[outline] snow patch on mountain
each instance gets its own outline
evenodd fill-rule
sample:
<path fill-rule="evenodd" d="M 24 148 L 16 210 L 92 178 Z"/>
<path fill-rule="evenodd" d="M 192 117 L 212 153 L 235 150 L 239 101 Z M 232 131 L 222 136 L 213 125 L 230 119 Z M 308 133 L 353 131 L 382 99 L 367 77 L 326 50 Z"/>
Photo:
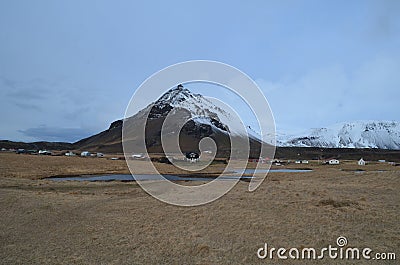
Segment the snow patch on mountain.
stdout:
<path fill-rule="evenodd" d="M 248 135 L 244 125 L 229 112 L 225 110 L 223 106 L 218 106 L 218 102 L 212 101 L 199 94 L 192 93 L 181 85 L 179 85 L 175 88 L 170 90 L 161 96 L 153 105 L 160 109 L 170 110 L 174 108 L 183 108 L 190 112 L 191 117 L 195 119 L 197 123 L 201 123 L 211 125 L 213 128 L 221 130 L 221 126 L 215 126 L 218 122 L 222 124 L 231 135 Z"/>

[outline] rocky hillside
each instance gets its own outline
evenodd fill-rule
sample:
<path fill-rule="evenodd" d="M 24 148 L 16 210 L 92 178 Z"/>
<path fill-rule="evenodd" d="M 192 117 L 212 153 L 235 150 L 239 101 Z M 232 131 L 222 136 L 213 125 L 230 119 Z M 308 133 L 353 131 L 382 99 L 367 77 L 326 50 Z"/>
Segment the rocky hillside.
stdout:
<path fill-rule="evenodd" d="M 146 123 L 146 132 L 145 139 L 148 152 L 156 153 L 162 153 L 163 149 L 161 143 L 161 128 L 166 117 L 170 114 L 176 122 L 192 119 L 184 125 L 179 136 L 179 141 L 182 152 L 193 151 L 198 151 L 198 145 L 200 140 L 204 137 L 210 137 L 216 142 L 219 156 L 228 156 L 230 151 L 230 136 L 245 144 L 249 141 L 251 149 L 252 156 L 257 157 L 261 146 L 260 141 L 253 137 L 248 138 L 246 131 L 240 128 L 237 121 L 228 113 L 201 95 L 192 93 L 181 85 L 179 86 L 168 91 L 156 101 L 150 104 L 143 110 L 125 120 L 125 126 L 129 127 L 130 134 L 133 138 L 128 140 L 133 143 L 142 140 L 135 137 L 141 132 L 135 131 L 144 120 L 144 113 L 149 112 Z M 122 121 L 120 120 L 112 123 L 108 129 L 95 135 L 74 143 L 75 148 L 106 152 L 122 152 L 121 138 L 122 130 Z M 175 134 L 175 128 L 167 128 L 165 128 Z M 134 146 L 131 150 L 137 150 Z"/>

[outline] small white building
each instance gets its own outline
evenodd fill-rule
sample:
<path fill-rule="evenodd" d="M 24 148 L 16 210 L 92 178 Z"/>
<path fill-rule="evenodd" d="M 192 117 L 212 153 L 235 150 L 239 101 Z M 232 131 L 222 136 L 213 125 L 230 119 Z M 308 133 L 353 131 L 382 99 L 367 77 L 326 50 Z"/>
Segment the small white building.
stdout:
<path fill-rule="evenodd" d="M 91 156 L 91 153 L 88 151 L 83 151 L 83 153 L 82 151 L 80 155 L 83 157 L 87 157 Z"/>
<path fill-rule="evenodd" d="M 307 164 L 310 162 L 307 160 L 296 160 L 295 163 L 298 164 Z"/>
<path fill-rule="evenodd" d="M 144 159 L 145 157 L 143 153 L 134 153 L 133 155 L 132 153 L 132 158 L 135 159 Z"/>
<path fill-rule="evenodd" d="M 335 159 L 332 159 L 328 161 L 328 164 L 331 165 L 338 165 L 340 163 L 339 160 Z"/>
<path fill-rule="evenodd" d="M 38 153 L 40 155 L 51 155 L 53 154 L 49 151 L 45 150 L 39 150 Z"/>
<path fill-rule="evenodd" d="M 73 151 L 69 151 L 65 153 L 65 156 L 75 156 L 75 153 L 71 152 Z"/>
<path fill-rule="evenodd" d="M 96 153 L 97 157 L 104 157 L 104 154 L 102 153 L 97 153 L 97 155 Z"/>
<path fill-rule="evenodd" d="M 366 165 L 365 159 L 364 161 L 362 157 L 358 162 L 358 165 L 362 166 Z"/>

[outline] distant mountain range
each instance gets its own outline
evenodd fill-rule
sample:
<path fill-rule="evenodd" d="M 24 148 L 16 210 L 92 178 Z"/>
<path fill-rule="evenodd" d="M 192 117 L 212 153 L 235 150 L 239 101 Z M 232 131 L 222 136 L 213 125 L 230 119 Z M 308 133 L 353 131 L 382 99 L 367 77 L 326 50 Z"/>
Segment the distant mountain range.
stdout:
<path fill-rule="evenodd" d="M 277 142 L 278 146 L 295 147 L 314 147 L 337 148 L 376 148 L 383 149 L 400 150 L 400 123 L 393 121 L 356 121 L 354 122 L 348 122 L 340 123 L 324 128 L 320 128 L 312 129 L 300 135 L 294 136 L 285 136 L 281 135 L 277 137 Z"/>
<path fill-rule="evenodd" d="M 179 136 L 180 147 L 183 152 L 197 150 L 199 142 L 203 137 L 209 137 L 215 140 L 220 156 L 227 156 L 230 151 L 230 136 L 243 143 L 250 143 L 251 156 L 256 157 L 260 151 L 261 143 L 256 133 L 247 128 L 243 129 L 235 118 L 231 114 L 201 95 L 193 93 L 181 85 L 168 91 L 155 101 L 131 117 L 125 119 L 125 124 L 131 128 L 131 135 L 140 135 L 140 132 L 135 132 L 136 125 L 145 121 L 144 113 L 150 112 L 146 122 L 146 132 L 145 139 L 147 150 L 151 153 L 163 153 L 161 142 L 161 128 L 167 115 L 173 114 L 175 121 L 193 119 L 185 124 Z M 344 148 L 362 149 L 364 148 L 400 150 L 400 123 L 392 121 L 358 121 L 337 124 L 324 128 L 312 129 L 300 135 L 277 135 L 277 142 L 278 150 L 287 150 L 282 155 L 291 155 L 291 150 L 298 152 L 300 147 L 314 148 Z M 86 150 L 113 153 L 122 153 L 122 132 L 123 120 L 117 120 L 111 124 L 107 130 L 74 143 L 65 143 L 59 142 L 55 143 L 43 142 L 27 143 L 4 141 L 0 141 L 0 148 L 48 149 L 53 150 Z M 134 137 L 128 140 L 134 142 L 138 140 Z M 179 115 L 174 112 L 180 110 Z M 175 133 L 171 128 L 171 133 Z"/>

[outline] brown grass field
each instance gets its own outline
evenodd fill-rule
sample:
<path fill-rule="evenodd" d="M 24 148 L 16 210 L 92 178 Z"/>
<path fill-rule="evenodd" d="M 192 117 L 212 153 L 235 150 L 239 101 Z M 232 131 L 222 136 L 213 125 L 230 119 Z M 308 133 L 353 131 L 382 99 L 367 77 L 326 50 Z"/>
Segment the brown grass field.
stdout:
<path fill-rule="evenodd" d="M 308 165 L 290 165 L 285 167 L 303 167 L 312 168 L 313 172 L 295 173 L 270 173 L 258 190 L 248 193 L 246 182 L 240 182 L 222 198 L 206 205 L 194 207 L 181 207 L 169 205 L 156 200 L 145 192 L 135 182 L 81 182 L 75 181 L 59 182 L 43 179 L 50 176 L 113 173 L 129 173 L 125 161 L 100 158 L 90 158 L 50 156 L 19 155 L 8 153 L 0 153 L 0 264 L 7 264 L 399 264 L 400 246 L 400 168 L 381 163 L 358 166 L 355 161 L 346 161 L 337 166 L 319 165 L 314 161 Z M 397 260 L 378 261 L 374 260 L 345 260 L 325 258 L 321 260 L 298 260 L 258 259 L 256 253 L 266 242 L 271 247 L 279 247 L 303 249 L 309 247 L 320 249 L 330 244 L 335 247 L 338 236 L 346 236 L 349 247 L 370 248 L 375 252 L 396 252 Z M 176 173 L 171 165 L 158 165 L 168 173 Z M 147 171 L 138 161 L 138 170 Z M 221 165 L 214 165 L 212 171 Z M 356 172 L 357 168 L 365 171 Z"/>

